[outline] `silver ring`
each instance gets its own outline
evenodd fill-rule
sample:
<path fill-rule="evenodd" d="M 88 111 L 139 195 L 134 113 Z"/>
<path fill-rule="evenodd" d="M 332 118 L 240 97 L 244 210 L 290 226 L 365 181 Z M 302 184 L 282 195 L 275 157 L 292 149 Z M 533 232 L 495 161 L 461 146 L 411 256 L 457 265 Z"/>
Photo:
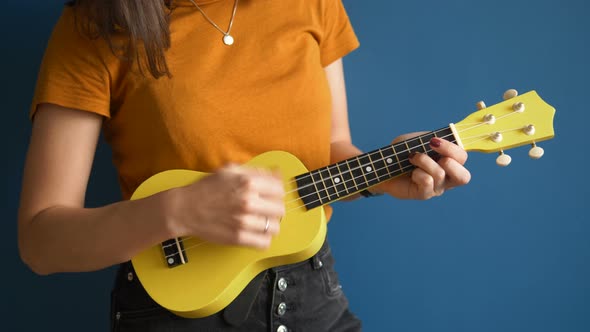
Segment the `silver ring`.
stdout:
<path fill-rule="evenodd" d="M 268 217 L 266 217 L 266 224 L 264 230 L 264 232 L 265 234 L 268 230 L 270 225 L 270 221 Z"/>

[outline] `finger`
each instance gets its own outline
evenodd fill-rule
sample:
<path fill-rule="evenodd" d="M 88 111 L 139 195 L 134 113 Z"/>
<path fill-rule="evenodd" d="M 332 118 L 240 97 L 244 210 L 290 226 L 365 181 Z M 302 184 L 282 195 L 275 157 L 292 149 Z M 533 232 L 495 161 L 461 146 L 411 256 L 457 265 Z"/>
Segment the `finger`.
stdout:
<path fill-rule="evenodd" d="M 249 214 L 238 217 L 233 220 L 233 227 L 246 231 L 264 233 L 268 233 L 272 235 L 278 234 L 280 227 L 280 218 L 273 217 L 269 217 L 262 215 Z M 267 221 L 268 223 L 268 230 L 267 227 Z"/>
<path fill-rule="evenodd" d="M 285 205 L 282 197 L 263 197 L 256 193 L 252 192 L 247 194 L 242 194 L 237 200 L 238 207 L 237 205 L 236 215 L 240 216 L 249 214 L 267 216 L 271 218 L 279 218 L 285 215 Z"/>
<path fill-rule="evenodd" d="M 413 186 L 411 186 L 409 190 L 414 191 L 409 193 L 409 196 L 414 198 L 419 199 L 425 200 L 431 198 L 437 194 L 433 191 L 434 181 L 432 177 L 422 169 L 418 168 L 412 171 L 411 179 L 412 179 Z"/>
<path fill-rule="evenodd" d="M 442 156 L 451 158 L 460 163 L 458 164 L 464 165 L 467 160 L 468 156 L 465 150 L 455 144 L 440 138 L 435 137 L 430 140 L 430 146 L 437 152 Z"/>
<path fill-rule="evenodd" d="M 247 231 L 243 230 L 235 231 L 236 230 L 226 233 L 225 239 L 228 240 L 227 244 L 247 246 L 263 249 L 269 247 L 272 239 L 272 235 L 268 233 Z"/>
<path fill-rule="evenodd" d="M 273 235 L 275 235 L 279 233 L 280 229 L 280 224 L 281 218 L 276 218 L 264 217 L 264 224 L 262 230 L 263 233 L 267 233 Z"/>
<path fill-rule="evenodd" d="M 423 131 L 419 132 L 414 132 L 401 135 L 395 138 L 392 142 L 392 144 L 398 143 L 421 135 L 427 134 L 429 132 Z"/>
<path fill-rule="evenodd" d="M 281 177 L 276 174 L 266 170 L 243 167 L 236 170 L 235 171 L 238 177 L 237 181 L 239 189 L 243 191 L 255 192 L 261 196 L 270 197 L 278 197 L 282 198 L 285 194 L 284 187 Z"/>
<path fill-rule="evenodd" d="M 470 182 L 471 176 L 470 172 L 457 161 L 451 158 L 444 157 L 439 160 L 439 164 L 445 171 L 447 179 L 445 182 L 445 188 L 449 189 L 458 186 L 464 185 Z"/>
<path fill-rule="evenodd" d="M 209 224 L 200 231 L 199 236 L 209 242 L 227 245 L 238 245 L 259 248 L 265 248 L 269 246 L 273 235 L 266 233 L 249 231 L 230 226 L 222 223 L 216 223 L 214 224 Z"/>
<path fill-rule="evenodd" d="M 411 155 L 409 159 L 411 163 L 428 174 L 432 179 L 432 189 L 438 196 L 444 192 L 445 184 L 445 180 L 446 176 L 445 171 L 441 166 L 426 154 L 420 153 L 415 154 Z"/>

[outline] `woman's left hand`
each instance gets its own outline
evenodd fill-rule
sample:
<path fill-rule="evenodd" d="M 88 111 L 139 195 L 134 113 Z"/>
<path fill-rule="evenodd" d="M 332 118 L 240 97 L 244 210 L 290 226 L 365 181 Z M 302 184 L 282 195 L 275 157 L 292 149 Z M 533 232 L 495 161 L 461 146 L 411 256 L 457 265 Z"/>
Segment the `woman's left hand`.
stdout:
<path fill-rule="evenodd" d="M 380 184 L 370 191 L 385 193 L 400 199 L 414 199 L 425 200 L 433 197 L 442 195 L 446 190 L 459 186 L 467 184 L 471 178 L 470 172 L 464 166 L 468 156 L 462 148 L 457 145 L 440 138 L 433 138 L 430 142 L 430 147 L 441 156 L 435 160 L 423 153 L 417 153 L 410 157 L 410 161 L 416 168 L 411 172 Z M 414 133 L 401 136 L 395 139 L 393 143 L 399 142 L 421 134 L 423 133 Z"/>

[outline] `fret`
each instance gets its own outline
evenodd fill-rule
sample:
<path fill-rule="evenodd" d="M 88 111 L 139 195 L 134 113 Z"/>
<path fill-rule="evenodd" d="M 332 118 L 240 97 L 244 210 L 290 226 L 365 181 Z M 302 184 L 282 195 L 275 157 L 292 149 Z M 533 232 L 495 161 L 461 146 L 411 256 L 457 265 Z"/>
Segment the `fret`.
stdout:
<path fill-rule="evenodd" d="M 407 169 L 411 166 L 413 166 L 408 159 L 408 157 L 410 153 L 405 143 L 404 145 L 398 144 L 393 147 L 399 162 L 400 168 L 402 172 Z"/>
<path fill-rule="evenodd" d="M 171 268 L 184 264 L 188 263 L 188 258 L 184 249 L 183 242 L 181 238 L 173 238 L 175 239 L 170 239 L 161 243 L 163 251 L 165 261 L 168 267 Z"/>
<path fill-rule="evenodd" d="M 309 172 L 296 177 L 295 178 L 297 184 L 299 196 L 304 203 L 307 208 L 310 209 L 313 207 L 320 206 L 321 204 L 321 199 L 317 191 L 317 189 Z"/>
<path fill-rule="evenodd" d="M 407 145 L 410 151 L 411 154 L 413 152 L 418 153 L 422 153 L 426 152 L 426 149 L 419 137 L 417 137 L 406 141 L 406 145 Z"/>
<path fill-rule="evenodd" d="M 343 179 L 343 183 L 346 188 L 348 195 L 352 190 L 352 192 L 356 191 L 357 188 L 356 183 L 353 178 L 353 175 L 348 164 L 347 159 L 336 164 L 337 168 Z"/>
<path fill-rule="evenodd" d="M 445 127 L 447 128 L 440 129 L 436 131 L 434 131 L 434 133 L 437 137 L 442 138 L 451 142 L 455 143 L 456 141 L 451 129 L 449 128 L 451 127 Z"/>
<path fill-rule="evenodd" d="M 385 157 L 383 153 L 383 148 L 379 148 L 378 151 L 380 155 L 380 159 L 382 163 L 383 166 L 382 166 L 385 170 L 389 179 L 390 177 L 391 179 L 392 175 L 389 170 L 389 166 L 387 163 L 388 158 L 385 158 Z M 390 158 L 391 162 L 393 162 L 392 158 L 391 160 Z"/>
<path fill-rule="evenodd" d="M 369 186 L 373 185 L 379 182 L 374 166 L 371 162 L 370 158 L 369 158 L 368 154 L 364 154 L 356 157 L 359 161 L 361 165 L 361 169 L 363 173 L 366 184 Z"/>
<path fill-rule="evenodd" d="M 398 159 L 396 154 L 392 145 L 388 146 L 380 149 L 382 152 L 384 156 L 387 167 L 388 172 L 393 176 L 397 175 L 400 170 L 401 166 Z"/>
<path fill-rule="evenodd" d="M 329 201 L 331 201 L 337 198 L 338 198 L 334 184 L 329 172 L 328 171 L 325 167 L 318 170 L 321 179 L 328 196 Z"/>
<path fill-rule="evenodd" d="M 430 132 L 430 133 L 425 134 L 421 136 L 420 137 L 426 146 L 427 143 L 428 144 L 429 144 L 430 140 L 435 137 L 435 133 L 434 132 Z"/>
<path fill-rule="evenodd" d="M 456 140 L 452 131 L 450 127 L 446 127 L 435 131 L 431 133 L 433 138 L 434 137 L 438 137 L 444 139 L 453 143 L 456 143 Z M 433 151 L 432 151 L 427 154 L 432 158 L 439 158 L 440 156 L 437 152 Z"/>
<path fill-rule="evenodd" d="M 389 175 L 389 173 L 385 164 L 385 162 L 380 149 L 367 153 L 368 156 L 371 161 L 372 166 L 373 165 L 378 181 L 380 182 L 382 178 L 387 179 Z"/>
<path fill-rule="evenodd" d="M 348 194 L 348 190 L 343 182 L 343 178 L 337 166 L 338 165 L 331 165 L 327 167 L 326 167 L 334 185 L 335 191 L 336 189 L 336 194 L 338 198 L 345 196 Z"/>
<path fill-rule="evenodd" d="M 431 132 L 424 135 L 420 136 L 420 138 L 425 146 L 427 146 L 427 153 L 432 159 L 440 155 L 430 147 L 430 141 L 434 136 L 435 138 L 435 133 L 433 132 Z"/>
<path fill-rule="evenodd" d="M 350 170 L 353 176 L 352 177 L 357 191 L 360 191 L 366 188 L 367 188 L 367 183 L 362 170 L 361 165 L 358 159 L 353 157 L 354 158 L 347 159 Z"/>
<path fill-rule="evenodd" d="M 310 172 L 311 177 L 314 184 L 316 188 L 316 192 L 318 193 L 319 197 L 319 201 L 320 205 L 322 205 L 327 202 L 328 202 L 329 198 L 329 195 L 318 171 L 317 169 L 316 171 Z"/>

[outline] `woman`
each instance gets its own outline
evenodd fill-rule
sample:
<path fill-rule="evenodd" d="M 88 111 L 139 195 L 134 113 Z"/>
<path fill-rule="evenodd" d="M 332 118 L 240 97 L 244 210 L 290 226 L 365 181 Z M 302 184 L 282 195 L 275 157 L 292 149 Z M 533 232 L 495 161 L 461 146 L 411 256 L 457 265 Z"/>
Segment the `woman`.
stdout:
<path fill-rule="evenodd" d="M 303 0 L 283 1 L 261 0 L 182 0 L 167 2 L 160 0 L 79 0 L 68 4 L 55 28 L 44 57 L 31 110 L 33 130 L 25 168 L 19 219 L 19 245 L 22 258 L 37 274 L 90 271 L 121 263 L 113 295 L 113 329 L 119 331 L 259 330 L 348 331 L 360 330 L 360 322 L 348 309 L 348 304 L 336 281 L 332 257 L 327 244 L 309 261 L 274 268 L 259 276 L 235 302 L 217 314 L 200 319 L 182 319 L 155 305 L 135 277 L 128 261 L 143 249 L 171 238 L 192 235 L 213 243 L 266 248 L 280 230 L 279 219 L 285 214 L 283 185 L 276 173 L 237 165 L 268 150 L 285 150 L 295 155 L 311 170 L 362 153 L 351 143 L 341 58 L 359 45 L 340 0 Z M 412 155 L 411 162 L 416 168 L 412 173 L 370 188 L 373 194 L 385 193 L 401 199 L 427 199 L 469 181 L 469 172 L 463 167 L 468 155 L 457 146 L 439 138 L 429 144 L 441 156 L 435 161 L 425 154 Z M 82 204 L 100 129 L 111 146 L 124 200 L 99 208 L 88 209 Z M 142 181 L 161 171 L 182 168 L 213 173 L 199 182 L 134 201 L 127 200 Z"/>

